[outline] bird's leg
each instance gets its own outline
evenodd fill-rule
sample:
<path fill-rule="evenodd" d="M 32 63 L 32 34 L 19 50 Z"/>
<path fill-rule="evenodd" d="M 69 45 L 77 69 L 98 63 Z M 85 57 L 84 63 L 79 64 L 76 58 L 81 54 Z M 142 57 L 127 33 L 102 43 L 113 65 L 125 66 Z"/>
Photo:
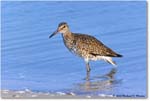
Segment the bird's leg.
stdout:
<path fill-rule="evenodd" d="M 89 62 L 86 62 L 86 65 L 87 73 L 90 72 L 91 69 L 90 68 Z"/>
<path fill-rule="evenodd" d="M 85 59 L 86 67 L 87 72 L 86 76 L 86 80 L 89 80 L 90 74 L 90 72 L 91 68 L 90 70 L 89 60 L 87 59 Z"/>

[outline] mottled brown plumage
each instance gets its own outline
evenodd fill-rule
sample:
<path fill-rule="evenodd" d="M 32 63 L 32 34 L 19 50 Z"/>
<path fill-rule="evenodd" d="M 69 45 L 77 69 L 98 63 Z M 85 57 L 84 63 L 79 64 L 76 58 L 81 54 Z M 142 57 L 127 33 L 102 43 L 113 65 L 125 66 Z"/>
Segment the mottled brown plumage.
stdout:
<path fill-rule="evenodd" d="M 109 63 L 113 65 L 116 65 L 114 61 L 113 62 L 111 57 L 122 57 L 122 55 L 118 54 L 106 46 L 101 42 L 94 37 L 89 35 L 77 33 L 72 33 L 69 29 L 69 25 L 68 27 L 67 23 L 63 22 L 59 24 L 57 29 L 50 37 L 51 39 L 51 37 L 59 32 L 60 33 L 62 33 L 63 38 L 65 46 L 72 52 L 76 54 L 84 59 L 86 63 L 87 71 L 88 73 L 90 70 L 89 61 L 92 60 L 102 60 L 100 59 L 104 60 Z"/>

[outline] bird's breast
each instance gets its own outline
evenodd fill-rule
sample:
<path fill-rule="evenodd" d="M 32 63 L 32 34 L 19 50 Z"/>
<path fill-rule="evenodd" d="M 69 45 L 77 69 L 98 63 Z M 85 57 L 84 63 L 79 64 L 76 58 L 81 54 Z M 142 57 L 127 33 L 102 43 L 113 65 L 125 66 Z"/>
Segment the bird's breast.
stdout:
<path fill-rule="evenodd" d="M 63 37 L 63 40 L 65 45 L 71 52 L 76 53 L 77 51 L 76 41 L 73 39 L 67 37 Z"/>

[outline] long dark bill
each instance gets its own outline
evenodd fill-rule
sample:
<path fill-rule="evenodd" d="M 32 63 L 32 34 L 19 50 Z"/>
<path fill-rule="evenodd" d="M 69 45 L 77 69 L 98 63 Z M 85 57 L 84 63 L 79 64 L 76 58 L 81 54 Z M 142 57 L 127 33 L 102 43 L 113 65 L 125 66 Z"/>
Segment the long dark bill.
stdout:
<path fill-rule="evenodd" d="M 52 33 L 49 37 L 50 38 L 57 34 L 58 33 L 57 29 L 56 31 Z"/>

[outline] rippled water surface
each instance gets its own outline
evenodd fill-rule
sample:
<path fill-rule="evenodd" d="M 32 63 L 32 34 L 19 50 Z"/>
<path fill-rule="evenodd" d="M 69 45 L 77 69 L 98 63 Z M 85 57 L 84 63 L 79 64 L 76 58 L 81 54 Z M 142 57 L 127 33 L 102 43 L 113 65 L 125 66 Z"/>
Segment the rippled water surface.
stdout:
<path fill-rule="evenodd" d="M 1 49 L 2 61 L 1 65 L 2 67 L 2 89 L 16 90 L 20 90 L 29 89 L 34 91 L 49 92 L 73 92 L 78 95 L 97 95 L 101 94 L 112 95 L 137 95 L 146 96 L 146 79 L 147 75 L 146 58 L 146 40 L 147 36 L 146 31 L 146 2 L 2 2 L 2 35 L 1 39 L 2 45 Z M 85 64 L 83 60 L 69 52 L 64 45 L 61 35 L 57 35 L 51 39 L 48 38 L 51 33 L 56 29 L 58 24 L 63 21 L 66 21 L 69 25 L 72 32 L 77 32 L 90 34 L 100 40 L 109 47 L 119 53 L 123 55 L 123 58 L 114 58 L 118 65 L 113 78 L 113 81 L 105 77 L 108 73 L 114 70 L 112 65 L 109 64 L 102 61 L 91 62 L 90 65 L 92 70 L 90 76 L 90 80 L 85 80 L 86 74 Z"/>

